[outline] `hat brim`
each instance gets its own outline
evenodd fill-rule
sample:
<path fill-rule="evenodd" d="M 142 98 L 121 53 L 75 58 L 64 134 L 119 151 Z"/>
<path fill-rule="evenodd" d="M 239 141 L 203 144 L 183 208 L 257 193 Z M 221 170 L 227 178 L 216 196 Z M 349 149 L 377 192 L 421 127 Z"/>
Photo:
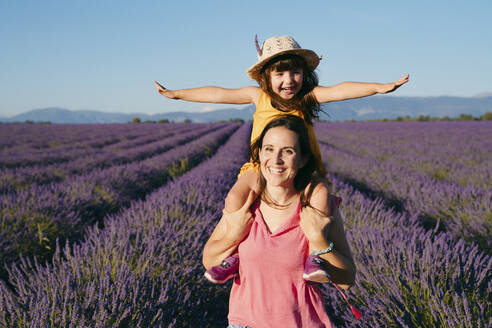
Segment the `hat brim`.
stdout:
<path fill-rule="evenodd" d="M 246 71 L 247 75 L 253 79 L 259 81 L 260 73 L 265 64 L 266 64 L 275 58 L 279 56 L 287 54 L 291 54 L 298 55 L 304 58 L 306 62 L 309 69 L 314 71 L 319 64 L 320 59 L 317 54 L 313 51 L 308 49 L 292 49 L 279 52 L 256 63 L 256 64 L 252 66 Z"/>

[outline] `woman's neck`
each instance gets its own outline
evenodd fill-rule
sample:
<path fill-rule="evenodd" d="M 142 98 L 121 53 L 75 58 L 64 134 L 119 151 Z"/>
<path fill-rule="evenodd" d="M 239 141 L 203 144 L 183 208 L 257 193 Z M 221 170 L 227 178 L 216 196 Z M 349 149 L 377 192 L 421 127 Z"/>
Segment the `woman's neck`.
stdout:
<path fill-rule="evenodd" d="M 288 188 L 280 186 L 266 186 L 265 191 L 268 195 L 268 199 L 278 205 L 283 206 L 287 206 L 292 203 L 293 200 L 297 198 L 298 194 L 294 187 Z"/>

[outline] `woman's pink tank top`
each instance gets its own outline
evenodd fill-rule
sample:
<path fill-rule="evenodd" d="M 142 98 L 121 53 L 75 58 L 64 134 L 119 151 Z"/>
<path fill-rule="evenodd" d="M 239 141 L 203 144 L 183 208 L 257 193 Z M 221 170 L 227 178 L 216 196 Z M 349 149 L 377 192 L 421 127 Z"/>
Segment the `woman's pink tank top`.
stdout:
<path fill-rule="evenodd" d="M 297 209 L 293 215 L 285 220 L 283 224 L 271 234 L 264 221 L 259 207 L 260 201 L 256 201 L 251 209 L 254 219 L 249 235 L 239 246 L 238 250 L 240 259 L 239 272 L 239 277 L 234 281 L 230 296 L 228 320 L 232 324 L 250 326 L 255 328 L 302 327 L 331 327 L 330 319 L 325 311 L 320 290 L 316 284 L 307 282 L 302 278 L 305 262 L 309 253 L 308 242 L 299 225 L 300 201 Z"/>

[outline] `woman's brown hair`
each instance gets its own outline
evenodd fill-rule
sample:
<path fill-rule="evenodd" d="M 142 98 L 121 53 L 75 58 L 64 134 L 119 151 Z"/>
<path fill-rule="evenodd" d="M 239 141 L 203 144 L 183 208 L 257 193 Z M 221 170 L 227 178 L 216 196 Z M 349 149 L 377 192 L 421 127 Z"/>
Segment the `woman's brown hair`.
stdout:
<path fill-rule="evenodd" d="M 319 80 L 315 71 L 309 70 L 305 61 L 302 57 L 297 55 L 288 54 L 276 57 L 266 64 L 265 64 L 260 73 L 260 78 L 258 82 L 261 89 L 267 93 L 270 97 L 272 106 L 278 110 L 286 112 L 294 110 L 300 110 L 303 114 L 305 121 L 312 125 L 314 119 L 319 118 L 320 106 L 314 95 L 313 90 L 318 84 Z M 282 98 L 273 91 L 271 87 L 270 75 L 273 70 L 279 72 L 296 69 L 303 69 L 303 81 L 301 90 L 295 96 L 292 100 L 286 100 Z"/>

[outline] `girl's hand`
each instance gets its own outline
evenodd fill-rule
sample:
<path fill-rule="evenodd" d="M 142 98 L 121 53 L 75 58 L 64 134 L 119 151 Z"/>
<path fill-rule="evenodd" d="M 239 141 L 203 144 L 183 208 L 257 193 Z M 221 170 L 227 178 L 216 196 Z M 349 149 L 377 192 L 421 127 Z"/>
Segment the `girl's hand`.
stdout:
<path fill-rule="evenodd" d="M 155 86 L 156 85 L 158 93 L 170 99 L 178 99 L 174 91 L 170 90 L 167 89 L 158 83 L 159 82 L 154 81 Z"/>
<path fill-rule="evenodd" d="M 309 240 L 310 244 L 316 248 L 325 249 L 327 243 L 324 236 L 328 234 L 329 225 L 332 221 L 332 216 L 326 216 L 322 213 L 314 208 L 308 206 L 303 208 L 300 214 L 300 226 L 306 237 Z"/>
<path fill-rule="evenodd" d="M 401 86 L 409 81 L 409 74 L 406 74 L 406 75 L 397 81 L 392 83 L 381 84 L 377 91 L 378 93 L 383 94 L 392 92 L 399 88 Z"/>
<path fill-rule="evenodd" d="M 256 198 L 256 193 L 251 190 L 245 203 L 239 210 L 233 212 L 229 212 L 224 209 L 223 212 L 223 218 L 226 224 L 226 234 L 227 238 L 232 240 L 235 243 L 239 243 L 247 235 L 254 220 L 251 212 L 250 208 Z"/>

